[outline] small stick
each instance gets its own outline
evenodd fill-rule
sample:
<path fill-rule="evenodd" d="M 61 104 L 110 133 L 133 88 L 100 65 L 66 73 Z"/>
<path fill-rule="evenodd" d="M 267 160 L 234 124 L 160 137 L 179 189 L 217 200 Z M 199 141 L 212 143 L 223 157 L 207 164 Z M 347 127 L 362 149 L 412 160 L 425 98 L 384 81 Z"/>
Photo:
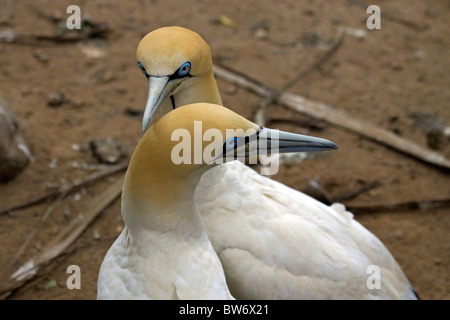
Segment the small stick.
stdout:
<path fill-rule="evenodd" d="M 450 160 L 439 153 L 430 150 L 398 136 L 393 133 L 362 120 L 356 119 L 348 114 L 324 103 L 306 99 L 303 97 L 285 92 L 283 92 L 278 99 L 278 102 L 295 111 L 346 129 L 355 132 L 360 135 L 427 163 L 446 169 L 450 169 Z M 230 69 L 214 65 L 214 72 L 217 77 L 255 93 L 263 97 L 269 97 L 272 91 L 265 85 L 241 73 L 237 73 Z"/>
<path fill-rule="evenodd" d="M 127 169 L 129 163 L 123 163 L 109 168 L 106 170 L 89 175 L 88 177 L 80 181 L 75 181 L 70 187 L 64 186 L 57 189 L 57 190 L 21 203 L 9 206 L 0 210 L 0 216 L 8 213 L 14 211 L 22 209 L 45 202 L 45 201 L 53 199 L 59 196 L 64 193 L 69 193 L 98 180 L 113 174 Z"/>
<path fill-rule="evenodd" d="M 425 200 L 418 201 L 412 200 L 414 201 L 397 202 L 395 201 L 391 202 L 370 204 L 366 203 L 362 204 L 345 204 L 346 209 L 356 214 L 372 213 L 377 212 L 390 212 L 411 210 L 424 209 L 437 208 L 450 207 L 450 198 L 443 199 Z"/>
<path fill-rule="evenodd" d="M 427 25 L 420 25 L 416 23 L 400 18 L 394 16 L 389 13 L 382 11 L 381 13 L 381 17 L 391 21 L 399 23 L 416 31 L 422 32 L 426 30 L 428 27 Z M 349 3 L 359 6 L 364 9 L 368 9 L 369 5 L 361 1 L 357 0 L 348 0 Z"/>
<path fill-rule="evenodd" d="M 331 197 L 328 193 L 322 186 L 319 181 L 315 180 L 310 180 L 307 187 L 302 190 L 305 194 L 307 194 L 316 199 L 324 203 L 325 204 L 330 205 L 334 202 L 333 201 Z"/>
<path fill-rule="evenodd" d="M 37 45 L 43 42 L 64 43 L 71 43 L 90 38 L 98 35 L 104 32 L 109 28 L 107 23 L 99 23 L 91 28 L 88 32 L 81 33 L 77 33 L 73 36 L 61 36 L 39 35 L 32 35 L 16 34 L 14 33 L 0 36 L 0 42 L 13 43 L 17 44 L 32 45 Z"/>
<path fill-rule="evenodd" d="M 31 9 L 30 10 L 34 11 L 37 15 L 39 17 L 50 22 L 50 23 L 54 24 L 58 23 L 62 21 L 62 18 L 56 16 L 52 14 L 48 14 L 48 13 L 42 10 L 36 6 L 31 4 L 31 5 L 27 6 Z"/>
<path fill-rule="evenodd" d="M 264 113 L 264 109 L 271 104 L 276 102 L 282 93 L 286 91 L 301 80 L 318 68 L 323 64 L 335 53 L 342 43 L 345 35 L 342 28 L 338 33 L 329 50 L 323 55 L 313 64 L 304 70 L 300 72 L 297 76 L 293 78 L 277 89 L 271 91 L 270 95 L 262 100 L 259 107 L 256 112 L 255 119 L 256 123 L 262 126 L 266 125 L 265 124 Z"/>
<path fill-rule="evenodd" d="M 102 22 L 93 26 L 88 32 L 78 33 L 76 33 L 76 36 L 68 36 L 70 37 L 62 36 L 57 36 L 37 35 L 33 36 L 36 40 L 40 40 L 56 42 L 73 42 L 93 37 L 98 35 L 106 31 L 109 27 L 107 23 Z"/>
<path fill-rule="evenodd" d="M 333 198 L 332 201 L 335 202 L 341 202 L 350 200 L 358 196 L 363 193 L 367 192 L 381 185 L 378 181 L 374 181 L 372 182 L 364 185 L 358 189 L 338 196 Z"/>
<path fill-rule="evenodd" d="M 315 130 L 323 130 L 326 128 L 326 124 L 322 121 L 311 120 L 309 119 L 288 119 L 273 117 L 268 117 L 266 122 L 269 124 L 270 123 L 286 123 L 295 125 L 300 127 L 307 128 Z"/>

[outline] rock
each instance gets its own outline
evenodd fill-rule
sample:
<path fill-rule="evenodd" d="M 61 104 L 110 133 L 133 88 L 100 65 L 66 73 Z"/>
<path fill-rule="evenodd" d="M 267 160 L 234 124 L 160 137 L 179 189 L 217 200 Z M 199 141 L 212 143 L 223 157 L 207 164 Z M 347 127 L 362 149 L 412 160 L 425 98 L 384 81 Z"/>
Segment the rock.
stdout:
<path fill-rule="evenodd" d="M 47 104 L 50 106 L 54 107 L 58 107 L 62 105 L 65 101 L 65 96 L 63 93 L 59 92 L 52 92 L 54 93 L 50 93 L 47 97 Z"/>
<path fill-rule="evenodd" d="M 268 37 L 268 32 L 269 28 L 267 22 L 265 21 L 252 21 L 248 24 L 248 28 L 252 34 L 255 39 L 260 40 L 266 40 Z"/>
<path fill-rule="evenodd" d="M 126 108 L 124 111 L 124 113 L 126 116 L 133 117 L 141 118 L 142 117 L 144 112 L 140 110 L 131 108 Z"/>
<path fill-rule="evenodd" d="M 47 64 L 49 60 L 49 56 L 48 53 L 42 50 L 37 50 L 35 51 L 34 51 L 33 55 L 36 59 L 37 60 L 42 63 Z"/>
<path fill-rule="evenodd" d="M 301 41 L 296 44 L 296 47 L 301 48 L 319 48 L 324 49 L 328 48 L 329 44 L 329 41 L 328 41 L 317 32 L 316 31 L 312 31 L 307 33 L 303 34 L 300 40 Z"/>
<path fill-rule="evenodd" d="M 357 29 L 348 27 L 346 28 L 345 29 L 345 33 L 352 36 L 356 37 L 358 39 L 363 39 L 367 37 L 367 32 L 363 29 Z"/>
<path fill-rule="evenodd" d="M 427 137 L 427 143 L 429 147 L 435 150 L 441 150 L 445 144 L 447 139 L 446 138 L 443 130 L 436 128 L 432 128 L 426 133 Z"/>
<path fill-rule="evenodd" d="M 6 182 L 16 177 L 29 163 L 32 158 L 31 152 L 30 152 L 17 116 L 12 111 L 0 97 L 0 182 Z"/>
<path fill-rule="evenodd" d="M 429 147 L 435 150 L 439 150 L 443 149 L 448 142 L 449 138 L 448 129 L 449 127 L 445 125 L 442 121 L 440 117 L 423 112 L 416 112 L 411 114 L 408 116 L 414 120 L 413 126 L 418 128 L 424 131 L 426 135 L 427 139 L 427 143 Z"/>
<path fill-rule="evenodd" d="M 118 162 L 121 158 L 123 154 L 121 148 L 122 150 L 120 143 L 113 139 L 109 137 L 107 138 L 97 139 L 93 139 L 89 141 L 89 145 L 92 152 L 93 156 L 97 158 L 99 162 L 104 163 L 110 164 L 114 164 Z"/>

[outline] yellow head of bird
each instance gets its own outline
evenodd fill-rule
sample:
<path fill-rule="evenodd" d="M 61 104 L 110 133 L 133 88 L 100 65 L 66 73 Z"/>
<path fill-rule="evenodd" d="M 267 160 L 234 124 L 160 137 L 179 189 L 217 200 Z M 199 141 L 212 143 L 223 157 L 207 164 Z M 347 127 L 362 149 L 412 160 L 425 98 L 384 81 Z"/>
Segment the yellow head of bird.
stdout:
<path fill-rule="evenodd" d="M 137 61 L 142 65 L 143 72 L 151 76 L 166 76 L 177 75 L 178 70 L 182 76 L 187 69 L 181 70 L 180 69 L 186 62 L 190 63 L 189 75 L 194 76 L 202 76 L 212 70 L 212 63 L 210 49 L 206 42 L 195 32 L 185 28 L 174 26 L 157 29 L 147 34 L 139 43 L 136 54 Z"/>
<path fill-rule="evenodd" d="M 144 132 L 153 120 L 158 110 L 165 114 L 180 106 L 197 102 L 222 103 L 214 78 L 212 68 L 212 61 L 210 49 L 206 42 L 196 32 L 180 27 L 164 27 L 155 30 L 146 35 L 141 41 L 138 46 L 136 55 L 139 67 L 149 81 L 147 104 L 145 109 L 142 128 Z"/>

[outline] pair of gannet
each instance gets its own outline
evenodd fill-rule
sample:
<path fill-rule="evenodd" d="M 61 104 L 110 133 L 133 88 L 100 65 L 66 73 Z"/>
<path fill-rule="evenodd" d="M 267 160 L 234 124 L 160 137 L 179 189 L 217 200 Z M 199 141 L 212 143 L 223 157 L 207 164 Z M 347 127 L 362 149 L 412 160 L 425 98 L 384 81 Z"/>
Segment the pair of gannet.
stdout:
<path fill-rule="evenodd" d="M 99 277 L 99 298 L 209 298 L 266 299 L 415 299 L 416 295 L 400 267 L 379 239 L 358 223 L 342 205 L 327 206 L 304 194 L 258 174 L 239 161 L 228 162 L 204 172 L 210 166 L 204 166 L 195 174 L 183 175 L 183 179 L 172 177 L 175 173 L 183 171 L 164 160 L 165 144 L 170 145 L 169 138 L 158 133 L 156 129 L 164 125 L 172 129 L 203 117 L 208 124 L 223 128 L 244 121 L 236 115 L 230 116 L 221 108 L 207 104 L 185 105 L 198 102 L 212 103 L 218 105 L 222 104 L 213 74 L 210 48 L 198 34 L 180 27 L 167 27 L 153 31 L 143 38 L 137 49 L 138 65 L 149 80 L 149 93 L 143 121 L 143 131 L 148 128 L 157 110 L 168 114 L 147 130 L 133 156 L 123 189 L 122 208 L 126 228 L 109 251 L 102 265 Z M 179 203 L 188 203 L 191 214 L 198 209 L 199 215 L 175 219 L 176 213 L 180 211 Z M 149 212 L 157 212 L 161 222 L 149 221 Z M 177 235 L 168 231 L 175 230 L 183 231 Z M 194 203 L 190 203 L 196 185 Z M 185 115 L 183 109 L 193 111 Z M 186 280 L 192 280 L 197 286 Z"/>
<path fill-rule="evenodd" d="M 203 173 L 217 164 L 213 161 L 195 164 L 191 159 L 186 163 L 174 164 L 172 151 L 178 144 L 171 136 L 175 130 L 187 130 L 189 139 L 189 148 L 195 144 L 196 123 L 201 123 L 202 136 L 211 129 L 218 130 L 224 139 L 214 141 L 214 149 L 221 151 L 214 155 L 225 160 L 241 155 L 245 158 L 251 150 L 266 155 L 276 141 L 278 152 L 335 149 L 336 145 L 328 140 L 282 132 L 276 132 L 278 139 L 274 139 L 270 129 L 262 128 L 238 115 L 230 110 L 218 105 L 203 103 L 197 103 L 181 107 L 166 115 L 149 128 L 140 141 L 133 154 L 124 180 L 122 198 L 122 215 L 126 226 L 121 234 L 109 250 L 101 266 L 98 282 L 98 298 L 106 299 L 234 299 L 229 291 L 221 263 L 209 239 L 194 200 L 195 189 Z M 254 133 L 231 136 L 229 131 L 240 133 Z M 200 150 L 202 155 L 209 144 L 202 145 Z M 262 139 L 266 137 L 264 142 L 259 141 L 251 147 L 251 143 Z"/>

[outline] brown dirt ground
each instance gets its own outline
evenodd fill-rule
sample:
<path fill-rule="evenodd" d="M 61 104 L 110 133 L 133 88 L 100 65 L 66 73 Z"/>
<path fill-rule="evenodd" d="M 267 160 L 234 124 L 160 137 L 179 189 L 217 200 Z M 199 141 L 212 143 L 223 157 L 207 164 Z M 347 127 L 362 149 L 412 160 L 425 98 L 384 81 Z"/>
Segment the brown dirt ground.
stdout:
<path fill-rule="evenodd" d="M 421 112 L 438 117 L 448 125 L 450 121 L 449 0 L 420 1 L 416 0 L 371 1 L 381 6 L 381 11 L 425 27 L 420 31 L 383 17 L 381 30 L 367 30 L 365 9 L 345 1 L 305 0 L 260 1 L 256 0 L 199 1 L 84 1 L 75 3 L 95 22 L 107 22 L 112 31 L 103 41 L 62 44 L 29 45 L 0 43 L 0 95 L 19 116 L 35 159 L 15 180 L 0 186 L 0 208 L 21 202 L 93 173 L 75 168 L 73 164 L 97 163 L 90 153 L 73 150 L 72 144 L 82 145 L 93 138 L 112 137 L 121 143 L 126 153 L 130 155 L 140 136 L 141 118 L 127 116 L 124 111 L 128 108 L 142 111 L 147 94 L 147 81 L 136 66 L 135 49 L 143 34 L 162 26 L 179 25 L 198 31 L 210 45 L 215 60 L 251 76 L 273 87 L 278 87 L 311 64 L 325 51 L 309 40 L 310 48 L 296 45 L 313 33 L 326 40 L 332 39 L 340 26 L 365 30 L 367 34 L 363 40 L 347 34 L 343 44 L 330 60 L 290 90 L 294 93 L 335 106 L 354 116 L 395 132 L 423 146 L 428 146 L 424 130 L 414 125 L 411 113 Z M 341 147 L 339 152 L 295 165 L 283 166 L 274 178 L 297 189 L 303 189 L 311 179 L 319 179 L 331 195 L 336 196 L 359 188 L 363 182 L 381 181 L 380 186 L 347 203 L 375 203 L 446 198 L 450 195 L 449 172 L 423 163 L 342 129 L 331 125 L 321 132 L 285 123 L 272 123 L 272 127 L 317 135 L 333 140 Z M 450 223 L 448 207 L 365 214 L 355 213 L 355 218 L 380 238 L 397 259 L 422 299 L 449 299 Z M 74 244 L 46 268 L 43 274 L 13 293 L 12 299 L 95 299 L 98 269 L 107 250 L 121 230 L 120 201 L 118 200 L 97 218 Z M 0 32 L 11 28 L 22 34 L 53 34 L 54 25 L 37 14 L 33 7 L 65 19 L 67 6 L 76 1 L 20 1 L 0 0 Z M 78 210 L 111 182 L 105 179 L 68 197 L 40 228 L 20 260 L 24 262 L 38 252 L 62 229 L 79 214 Z M 40 220 L 50 202 L 0 216 L 0 266 L 6 266 Z M 251 117 L 260 100 L 253 94 L 219 80 L 218 84 L 225 104 L 245 117 Z M 81 290 L 70 290 L 66 288 L 67 267 L 73 263 L 81 268 Z M 271 116 L 296 119 L 304 118 L 279 106 L 273 106 L 265 113 Z M 47 96 L 53 92 L 63 92 L 67 101 L 57 108 L 47 106 Z M 268 32 L 260 38 L 255 36 L 251 27 L 262 22 Z M 226 15 L 236 22 L 235 28 L 217 22 L 219 15 Z M 97 58 L 86 55 L 89 44 L 103 53 Z M 438 151 L 450 158 L 450 147 L 447 139 Z"/>

